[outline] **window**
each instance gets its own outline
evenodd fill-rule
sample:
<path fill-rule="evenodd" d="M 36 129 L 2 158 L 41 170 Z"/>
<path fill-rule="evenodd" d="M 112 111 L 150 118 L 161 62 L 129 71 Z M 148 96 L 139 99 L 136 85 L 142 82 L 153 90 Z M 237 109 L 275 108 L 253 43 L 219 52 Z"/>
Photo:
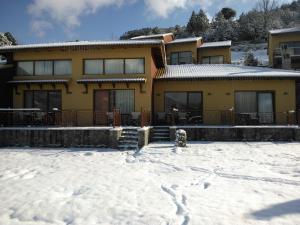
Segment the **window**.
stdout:
<path fill-rule="evenodd" d="M 224 62 L 224 57 L 222 56 L 211 56 L 207 57 L 203 57 L 202 60 L 202 64 L 223 64 Z"/>
<path fill-rule="evenodd" d="M 35 75 L 52 75 L 53 73 L 53 61 L 35 61 Z"/>
<path fill-rule="evenodd" d="M 200 92 L 168 92 L 166 93 L 165 94 L 165 111 L 168 112 L 172 111 L 172 108 L 176 107 L 179 111 L 185 112 L 189 112 L 192 116 L 197 115 L 202 111 L 202 93 Z"/>
<path fill-rule="evenodd" d="M 53 110 L 54 108 L 61 109 L 61 91 L 25 91 L 24 94 L 24 107 L 27 108 L 38 108 L 42 111 L 44 111 L 44 112 Z"/>
<path fill-rule="evenodd" d="M 144 74 L 144 59 L 125 59 L 125 73 L 128 74 Z"/>
<path fill-rule="evenodd" d="M 175 53 L 171 53 L 171 65 L 187 64 L 191 64 L 192 62 L 192 52 L 173 52 Z"/>
<path fill-rule="evenodd" d="M 67 75 L 71 75 L 72 71 L 72 61 L 70 60 L 40 60 L 38 61 L 21 61 L 17 63 L 17 75 Z"/>
<path fill-rule="evenodd" d="M 56 60 L 58 61 L 54 61 L 54 75 L 71 75 L 72 71 L 72 65 L 71 60 Z"/>
<path fill-rule="evenodd" d="M 122 59 L 106 59 L 105 62 L 105 73 L 108 74 L 124 74 L 124 60 Z"/>
<path fill-rule="evenodd" d="M 84 74 L 89 75 L 89 74 L 94 75 L 99 74 L 103 74 L 103 60 L 99 59 L 94 59 L 90 60 L 84 60 Z"/>
<path fill-rule="evenodd" d="M 134 90 L 100 90 L 95 92 L 94 98 L 94 102 L 95 110 L 100 112 L 104 112 L 111 111 L 115 108 L 119 109 L 121 113 L 126 114 L 128 114 L 134 111 Z"/>
<path fill-rule="evenodd" d="M 239 91 L 235 93 L 235 110 L 237 114 L 237 118 L 241 123 L 245 123 L 249 124 L 254 123 L 259 123 L 266 124 L 274 122 L 274 110 L 273 108 L 274 104 L 273 93 L 271 92 Z"/>
<path fill-rule="evenodd" d="M 31 61 L 21 62 L 21 61 L 17 63 L 17 74 L 20 75 L 33 75 L 33 62 Z"/>

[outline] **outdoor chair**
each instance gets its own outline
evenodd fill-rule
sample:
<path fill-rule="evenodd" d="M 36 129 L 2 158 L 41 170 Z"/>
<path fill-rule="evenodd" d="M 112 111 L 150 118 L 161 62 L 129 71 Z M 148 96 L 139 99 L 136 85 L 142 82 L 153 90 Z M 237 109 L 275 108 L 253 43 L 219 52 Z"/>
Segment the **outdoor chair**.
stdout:
<path fill-rule="evenodd" d="M 114 113 L 112 112 L 108 112 L 106 113 L 107 117 L 107 121 L 108 125 L 113 125 L 114 117 Z"/>
<path fill-rule="evenodd" d="M 131 112 L 131 124 L 136 126 L 140 124 L 139 123 L 141 117 L 141 113 L 139 112 Z"/>
<path fill-rule="evenodd" d="M 157 112 L 156 115 L 156 120 L 158 124 L 164 123 L 166 119 L 166 113 L 164 112 Z"/>
<path fill-rule="evenodd" d="M 183 125 L 186 124 L 187 120 L 187 113 L 183 112 L 179 112 L 178 115 L 178 120 L 179 124 Z"/>

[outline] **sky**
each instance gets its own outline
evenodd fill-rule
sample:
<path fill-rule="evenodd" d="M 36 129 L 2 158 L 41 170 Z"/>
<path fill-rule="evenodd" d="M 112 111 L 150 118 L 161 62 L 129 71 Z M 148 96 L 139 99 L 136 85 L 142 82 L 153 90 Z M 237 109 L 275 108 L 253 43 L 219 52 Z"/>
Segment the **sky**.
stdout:
<path fill-rule="evenodd" d="M 258 0 L 0 0 L 0 32 L 11 32 L 20 44 L 81 40 L 117 40 L 125 31 L 147 27 L 167 27 L 186 24 L 193 10 L 198 11 L 202 8 L 211 19 L 222 7 L 231 7 L 237 11 L 237 15 L 250 10 L 257 5 Z M 291 2 L 293 0 L 278 0 L 279 4 Z"/>

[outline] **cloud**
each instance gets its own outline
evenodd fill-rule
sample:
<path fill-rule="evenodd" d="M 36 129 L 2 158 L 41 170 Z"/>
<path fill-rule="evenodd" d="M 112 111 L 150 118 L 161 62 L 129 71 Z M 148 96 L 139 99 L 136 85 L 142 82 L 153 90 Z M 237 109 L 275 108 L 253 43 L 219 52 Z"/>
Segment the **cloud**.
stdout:
<path fill-rule="evenodd" d="M 93 14 L 94 13 L 101 8 L 111 6 L 115 6 L 119 7 L 126 3 L 131 3 L 135 0 L 34 0 L 28 7 L 28 12 L 32 18 L 31 24 L 31 28 L 37 35 L 41 37 L 45 34 L 46 30 L 56 25 L 62 26 L 65 31 L 70 31 L 74 28 L 80 26 L 80 17 L 83 15 Z"/>
<path fill-rule="evenodd" d="M 53 28 L 52 24 L 46 21 L 42 20 L 35 20 L 31 22 L 31 30 L 36 33 L 37 36 L 41 38 L 45 36 L 47 30 L 51 29 Z"/>

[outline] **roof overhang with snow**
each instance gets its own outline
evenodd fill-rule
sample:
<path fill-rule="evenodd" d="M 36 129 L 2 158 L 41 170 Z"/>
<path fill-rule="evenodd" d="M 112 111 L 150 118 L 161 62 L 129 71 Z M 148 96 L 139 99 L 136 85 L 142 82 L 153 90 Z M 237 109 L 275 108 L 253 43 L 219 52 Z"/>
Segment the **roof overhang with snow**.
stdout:
<path fill-rule="evenodd" d="M 268 32 L 272 35 L 278 35 L 292 33 L 299 33 L 300 35 L 300 26 L 298 27 L 289 28 L 281 29 L 271 30 Z"/>
<path fill-rule="evenodd" d="M 204 42 L 200 47 L 199 45 L 198 49 L 201 48 L 216 48 L 227 47 L 231 47 L 232 42 L 230 41 L 221 41 L 219 42 Z"/>
<path fill-rule="evenodd" d="M 300 79 L 300 71 L 285 70 L 259 67 L 244 66 L 228 64 L 201 64 L 199 65 L 189 64 L 187 65 L 170 65 L 166 66 L 166 68 L 158 70 L 155 79 L 158 80 L 245 80 L 268 79 Z"/>

